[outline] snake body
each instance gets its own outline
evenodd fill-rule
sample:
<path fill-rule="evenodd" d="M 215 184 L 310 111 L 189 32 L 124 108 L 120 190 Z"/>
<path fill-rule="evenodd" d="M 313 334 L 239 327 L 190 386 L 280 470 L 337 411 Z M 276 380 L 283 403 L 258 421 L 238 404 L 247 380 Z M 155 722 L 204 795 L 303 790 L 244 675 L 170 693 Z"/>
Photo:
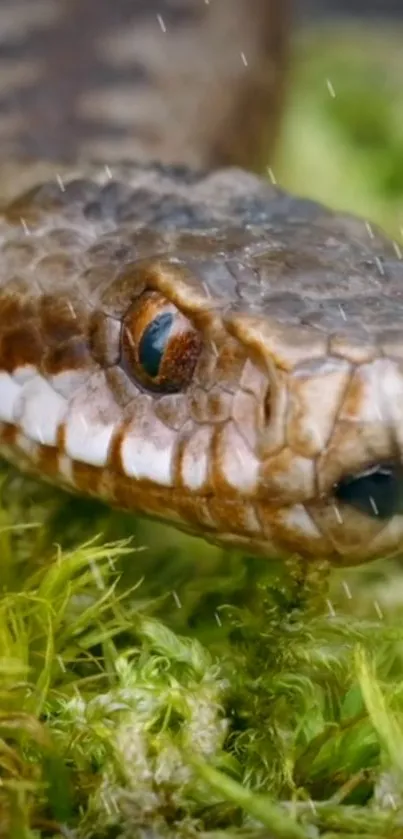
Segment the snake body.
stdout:
<path fill-rule="evenodd" d="M 49 152 L 49 162 L 3 165 L 3 209 L 0 222 L 0 452 L 6 459 L 55 483 L 161 519 L 223 545 L 235 545 L 266 556 L 298 554 L 352 564 L 402 549 L 401 456 L 403 448 L 403 268 L 399 248 L 362 220 L 335 214 L 314 202 L 295 198 L 232 163 L 251 168 L 262 151 L 262 95 L 270 93 L 274 138 L 286 31 L 273 3 L 256 1 L 256 16 L 249 15 L 246 0 L 115 3 L 120 27 L 110 21 L 110 6 L 100 0 L 66 4 L 30 0 L 34 33 L 24 43 L 33 45 L 45 31 L 50 59 L 61 63 L 41 75 L 44 86 L 54 80 L 61 100 L 47 125 L 30 95 L 29 122 L 19 120 L 18 95 L 0 104 L 4 116 L 2 149 L 12 136 L 16 152 Z M 85 77 L 100 84 L 89 93 L 81 88 L 77 110 L 78 69 L 67 87 L 62 50 L 56 51 L 54 25 L 68 40 L 65 56 L 70 56 L 80 15 L 108 34 L 98 42 L 96 73 L 91 77 L 88 53 Z M 99 88 L 106 78 L 105 55 L 111 60 L 121 86 L 123 67 L 132 86 L 115 98 Z M 9 29 L 19 33 L 13 14 L 27 7 L 13 1 L 9 9 Z M 98 125 L 106 113 L 116 115 L 114 129 Z M 387 504 L 372 496 L 381 481 Z M 134 163 L 118 162 L 130 148 Z M 104 164 L 87 163 L 87 158 L 103 155 Z M 78 153 L 79 163 L 56 162 Z M 27 84 L 29 72 L 13 75 Z"/>

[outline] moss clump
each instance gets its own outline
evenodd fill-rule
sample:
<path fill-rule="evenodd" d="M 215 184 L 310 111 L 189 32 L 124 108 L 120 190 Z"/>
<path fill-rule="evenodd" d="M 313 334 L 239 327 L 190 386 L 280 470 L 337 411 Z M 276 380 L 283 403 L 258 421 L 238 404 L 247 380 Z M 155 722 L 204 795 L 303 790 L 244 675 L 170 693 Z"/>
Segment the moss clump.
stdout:
<path fill-rule="evenodd" d="M 396 605 L 388 620 L 349 617 L 336 598 L 325 609 L 317 578 L 301 577 L 298 563 L 286 569 L 250 563 L 233 555 L 233 591 L 224 591 L 225 603 L 209 605 L 225 558 L 217 552 L 200 575 L 199 601 L 189 583 L 195 568 L 186 580 L 184 559 L 180 560 L 182 582 L 175 601 L 167 592 L 155 599 L 153 579 L 164 555 L 136 549 L 136 540 L 79 542 L 86 529 L 122 530 L 130 519 L 112 516 L 99 505 L 88 505 L 79 525 L 72 501 L 17 477 L 3 485 L 1 538 L 4 573 L 0 605 L 0 837 L 96 839 L 118 837 L 226 837 L 302 839 L 314 836 L 400 836 L 403 829 L 403 806 L 400 794 L 403 778 L 403 727 L 402 654 L 403 630 Z M 66 525 L 65 547 L 54 547 L 54 526 Z M 240 604 L 240 579 L 245 587 L 245 604 Z M 137 580 L 129 587 L 126 578 L 136 574 Z M 189 628 L 197 613 L 193 638 Z M 183 622 L 181 635 L 178 614 L 183 614 Z M 172 576 L 178 581 L 172 556 Z M 366 604 L 357 598 L 363 613 Z"/>

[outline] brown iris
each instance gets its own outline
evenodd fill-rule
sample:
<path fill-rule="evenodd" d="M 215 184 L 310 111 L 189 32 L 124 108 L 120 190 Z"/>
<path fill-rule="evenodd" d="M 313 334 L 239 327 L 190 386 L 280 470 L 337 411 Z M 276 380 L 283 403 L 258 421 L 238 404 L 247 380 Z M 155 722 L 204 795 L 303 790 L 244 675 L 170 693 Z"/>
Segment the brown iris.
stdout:
<path fill-rule="evenodd" d="M 187 387 L 192 378 L 196 362 L 200 353 L 202 342 L 200 335 L 190 321 L 166 298 L 158 292 L 150 291 L 143 294 L 132 305 L 124 317 L 121 338 L 121 365 L 129 377 L 145 388 L 162 393 L 180 392 Z"/>

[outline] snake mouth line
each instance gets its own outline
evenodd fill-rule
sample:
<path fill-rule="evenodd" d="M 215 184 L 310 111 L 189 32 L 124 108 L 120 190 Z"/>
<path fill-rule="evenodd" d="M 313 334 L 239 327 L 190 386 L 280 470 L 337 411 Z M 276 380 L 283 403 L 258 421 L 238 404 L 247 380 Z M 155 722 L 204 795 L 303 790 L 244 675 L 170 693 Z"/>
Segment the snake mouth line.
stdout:
<path fill-rule="evenodd" d="M 212 534 L 221 527 L 223 517 L 228 531 L 233 524 L 235 532 L 244 533 L 250 538 L 267 529 L 267 523 L 297 510 L 302 511 L 315 519 L 316 513 L 330 512 L 337 524 L 344 525 L 346 516 L 357 511 L 358 520 L 372 519 L 382 528 L 394 517 L 403 515 L 403 467 L 401 463 L 389 461 L 372 465 L 355 475 L 349 475 L 339 481 L 329 493 L 285 503 L 282 499 L 265 498 L 264 494 L 225 494 L 213 490 L 197 491 L 175 486 L 159 486 L 145 477 L 138 479 L 121 472 L 110 463 L 103 466 L 95 466 L 82 460 L 74 460 L 57 447 L 38 443 L 26 436 L 14 424 L 0 423 L 0 453 L 17 465 L 75 491 L 101 497 L 125 509 L 162 517 L 185 525 L 189 516 L 192 524 Z"/>

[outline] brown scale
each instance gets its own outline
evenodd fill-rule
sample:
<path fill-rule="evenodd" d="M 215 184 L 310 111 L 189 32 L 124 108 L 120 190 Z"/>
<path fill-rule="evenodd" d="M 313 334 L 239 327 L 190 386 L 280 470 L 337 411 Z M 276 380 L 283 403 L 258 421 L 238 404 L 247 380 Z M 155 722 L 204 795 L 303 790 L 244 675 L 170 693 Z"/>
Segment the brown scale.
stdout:
<path fill-rule="evenodd" d="M 17 368 L 26 365 L 32 365 L 39 368 L 41 364 L 43 355 L 43 345 L 40 333 L 34 322 L 31 325 L 27 323 L 18 327 L 11 327 L 4 332 L 0 338 L 0 363 L 1 369 L 11 373 Z"/>

